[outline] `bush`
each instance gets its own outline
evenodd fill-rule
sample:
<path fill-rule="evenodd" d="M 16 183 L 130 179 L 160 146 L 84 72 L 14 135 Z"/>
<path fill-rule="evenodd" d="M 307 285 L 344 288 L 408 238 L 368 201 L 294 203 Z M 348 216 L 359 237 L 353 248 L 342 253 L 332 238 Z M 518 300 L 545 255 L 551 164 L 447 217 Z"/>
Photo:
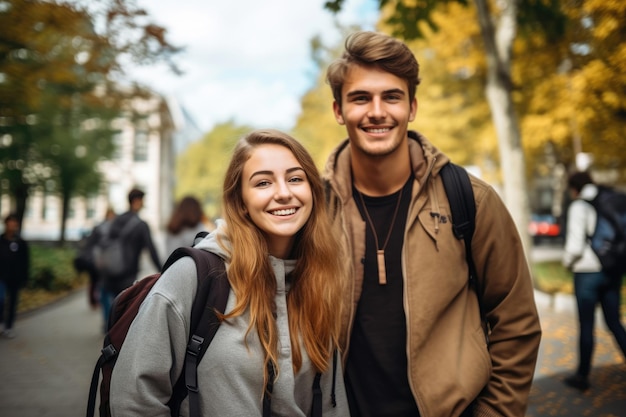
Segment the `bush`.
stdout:
<path fill-rule="evenodd" d="M 73 266 L 73 260 L 77 249 L 69 247 L 54 247 L 39 243 L 30 243 L 31 269 L 27 287 L 30 289 L 42 289 L 48 291 L 63 291 L 75 288 L 84 282 L 83 278 L 76 272 Z"/>

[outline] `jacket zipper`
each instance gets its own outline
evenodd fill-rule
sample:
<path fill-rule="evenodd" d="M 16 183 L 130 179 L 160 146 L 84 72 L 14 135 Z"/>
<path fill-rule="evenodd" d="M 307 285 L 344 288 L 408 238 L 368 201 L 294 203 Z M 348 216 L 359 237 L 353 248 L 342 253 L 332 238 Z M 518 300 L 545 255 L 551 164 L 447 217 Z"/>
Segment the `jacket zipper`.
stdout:
<path fill-rule="evenodd" d="M 411 344 L 410 340 L 411 336 L 410 327 L 410 323 L 409 304 L 407 300 L 407 293 L 406 289 L 408 285 L 405 250 L 407 238 L 407 227 L 405 226 L 403 246 L 402 249 L 402 263 L 403 281 L 405 290 L 403 292 L 403 299 L 406 321 L 407 343 L 406 347 L 407 363 L 407 376 L 410 389 L 414 397 L 420 416 L 425 417 L 423 413 L 421 396 L 419 395 L 415 386 L 414 386 L 410 372 L 411 367 L 410 364 L 411 360 L 410 349 Z M 410 214 L 414 204 L 414 202 L 427 186 L 429 186 L 428 181 L 423 181 L 423 185 L 416 196 L 411 199 L 408 213 Z M 434 157 L 431 162 L 425 175 L 424 178 L 429 179 L 437 159 Z"/>

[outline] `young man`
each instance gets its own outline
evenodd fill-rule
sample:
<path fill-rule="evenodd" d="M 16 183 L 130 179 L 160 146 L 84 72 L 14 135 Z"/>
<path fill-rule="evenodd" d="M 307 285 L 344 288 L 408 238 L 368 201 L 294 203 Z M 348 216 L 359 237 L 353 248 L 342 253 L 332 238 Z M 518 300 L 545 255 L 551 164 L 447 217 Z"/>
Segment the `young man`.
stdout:
<path fill-rule="evenodd" d="M 564 379 L 564 383 L 585 392 L 590 386 L 589 380 L 594 342 L 594 319 L 597 303 L 601 305 L 607 326 L 613 334 L 616 341 L 626 359 L 626 331 L 621 323 L 620 310 L 621 274 L 616 275 L 604 272 L 598 258 L 590 245 L 588 237 L 593 235 L 597 220 L 597 214 L 590 202 L 601 192 L 587 172 L 576 172 L 568 177 L 568 189 L 573 200 L 568 209 L 566 238 L 562 264 L 573 272 L 575 294 L 577 302 L 579 322 L 579 363 L 576 373 Z"/>
<path fill-rule="evenodd" d="M 505 206 L 491 187 L 475 177 L 471 178 L 477 212 L 472 248 L 481 290 L 482 306 L 490 327 L 489 344 L 483 330 L 476 293 L 468 283 L 468 266 L 465 260 L 464 243 L 453 235 L 449 202 L 439 172 L 449 159 L 422 136 L 407 129 L 417 112 L 416 88 L 419 83 L 419 64 L 406 45 L 386 35 L 370 32 L 358 32 L 347 38 L 345 54 L 328 67 L 327 78 L 334 95 L 334 112 L 337 122 L 346 127 L 348 138 L 339 145 L 329 158 L 325 176 L 330 189 L 329 202 L 336 230 L 341 230 L 349 279 L 346 283 L 341 340 L 344 354 L 346 383 L 352 416 L 523 416 L 526 410 L 541 334 L 529 268 L 517 230 Z"/>
<path fill-rule="evenodd" d="M 143 207 L 144 191 L 137 189 L 133 189 L 128 193 L 129 210 L 115 218 L 110 225 L 109 237 L 122 236 L 128 263 L 127 272 L 121 276 L 109 276 L 102 274 L 101 302 L 103 310 L 105 327 L 108 322 L 111 304 L 116 295 L 129 286 L 137 279 L 141 254 L 144 249 L 148 249 L 155 268 L 160 271 L 162 265 L 152 239 L 150 229 L 147 223 L 139 218 L 139 212 Z"/>

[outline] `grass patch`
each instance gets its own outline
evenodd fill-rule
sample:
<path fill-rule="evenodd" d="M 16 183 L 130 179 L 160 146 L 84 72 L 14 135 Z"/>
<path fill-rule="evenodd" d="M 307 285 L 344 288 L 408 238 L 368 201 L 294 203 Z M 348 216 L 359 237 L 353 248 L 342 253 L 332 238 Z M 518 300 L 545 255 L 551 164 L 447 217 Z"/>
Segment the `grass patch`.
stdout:
<path fill-rule="evenodd" d="M 573 277 L 572 273 L 562 266 L 561 261 L 550 261 L 546 262 L 541 262 L 532 264 L 531 267 L 534 279 L 535 287 L 541 291 L 549 294 L 562 293 L 573 294 Z"/>
<path fill-rule="evenodd" d="M 537 262 L 531 265 L 535 288 L 545 293 L 552 294 L 561 293 L 570 294 L 574 294 L 574 284 L 573 273 L 564 268 L 560 261 Z M 621 300 L 622 311 L 626 311 L 626 286 L 624 282 L 626 279 L 626 275 L 622 277 Z"/>

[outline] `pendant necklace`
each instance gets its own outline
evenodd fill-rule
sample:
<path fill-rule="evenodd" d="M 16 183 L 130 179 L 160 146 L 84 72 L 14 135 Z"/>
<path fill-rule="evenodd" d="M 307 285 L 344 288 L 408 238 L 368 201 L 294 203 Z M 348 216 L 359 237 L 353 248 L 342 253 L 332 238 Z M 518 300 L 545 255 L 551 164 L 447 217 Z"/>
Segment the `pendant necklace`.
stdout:
<path fill-rule="evenodd" d="M 397 203 L 385 241 L 381 249 L 380 247 L 378 237 L 374 225 L 370 216 L 361 192 L 357 189 L 366 217 L 367 222 L 370 227 L 374 237 L 376 244 L 377 261 L 378 267 L 379 284 L 384 286 L 387 282 L 386 277 L 385 255 L 384 251 L 388 243 L 394 226 L 402 197 L 403 188 L 400 189 Z"/>

